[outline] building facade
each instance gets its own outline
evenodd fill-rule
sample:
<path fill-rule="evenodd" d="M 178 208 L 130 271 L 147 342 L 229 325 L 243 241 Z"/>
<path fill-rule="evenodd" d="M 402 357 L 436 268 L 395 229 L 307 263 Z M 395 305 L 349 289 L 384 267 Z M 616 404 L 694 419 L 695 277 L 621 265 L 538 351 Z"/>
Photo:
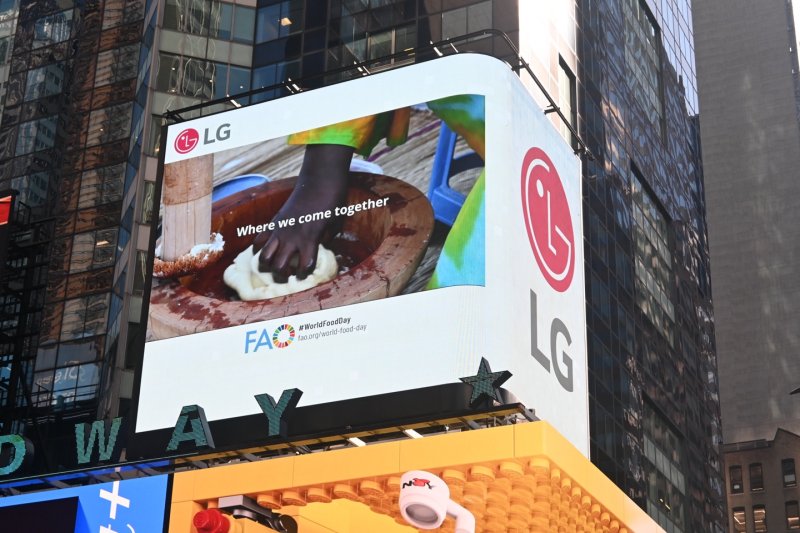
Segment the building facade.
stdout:
<path fill-rule="evenodd" d="M 731 443 L 772 438 L 778 428 L 800 433 L 800 401 L 788 393 L 797 388 L 800 362 L 796 356 L 800 341 L 794 333 L 800 325 L 796 268 L 799 260 L 793 244 L 798 241 L 797 217 L 800 186 L 793 177 L 800 158 L 799 86 L 796 42 L 791 2 L 772 1 L 757 5 L 709 1 L 696 3 L 695 18 L 698 34 L 698 60 L 703 110 L 701 125 L 707 192 L 709 234 L 713 264 L 724 440 Z"/>
<path fill-rule="evenodd" d="M 474 51 L 511 59 L 516 55 L 500 36 L 457 40 L 459 36 L 490 28 L 506 33 L 594 154 L 583 167 L 583 202 L 592 462 L 669 532 L 722 532 L 724 522 L 714 333 L 697 122 L 698 107 L 690 4 L 685 0 L 664 4 L 644 0 L 559 2 L 541 5 L 513 0 L 273 0 L 128 2 L 105 1 L 70 4 L 22 1 L 16 32 L 6 108 L 0 132 L 5 148 L 0 160 L 0 188 L 12 183 L 22 195 L 46 197 L 33 221 L 39 221 L 45 236 L 36 242 L 50 254 L 47 264 L 23 263 L 20 272 L 37 272 L 28 305 L 9 300 L 8 338 L 16 341 L 2 352 L 11 375 L 4 400 L 5 428 L 35 436 L 37 417 L 53 415 L 66 422 L 128 413 L 137 351 L 144 332 L 141 310 L 153 210 L 161 122 L 165 112 L 230 96 L 234 99 L 187 113 L 182 118 L 224 110 L 314 87 L 445 53 Z M 453 43 L 398 58 L 390 55 L 453 38 Z M 69 435 L 73 426 L 54 424 L 47 440 Z M 239 93 L 289 81 L 283 88 L 237 97 Z M 377 60 L 367 69 L 340 70 L 365 60 Z M 36 177 L 45 179 L 47 195 L 38 194 Z M 570 142 L 569 131 L 553 118 Z"/>
<path fill-rule="evenodd" d="M 800 365 L 795 354 L 800 344 L 793 332 L 798 328 L 797 283 L 794 271 L 798 262 L 793 244 L 798 238 L 796 223 L 799 186 L 792 177 L 800 159 L 800 136 L 797 44 L 791 2 L 721 2 L 713 1 L 696 2 L 694 14 L 698 34 L 697 53 L 702 111 L 701 126 L 710 246 L 713 267 L 714 291 L 727 495 L 730 531 L 786 531 L 799 529 L 794 464 L 799 459 L 796 434 L 800 429 L 800 402 L 789 393 L 796 388 Z"/>

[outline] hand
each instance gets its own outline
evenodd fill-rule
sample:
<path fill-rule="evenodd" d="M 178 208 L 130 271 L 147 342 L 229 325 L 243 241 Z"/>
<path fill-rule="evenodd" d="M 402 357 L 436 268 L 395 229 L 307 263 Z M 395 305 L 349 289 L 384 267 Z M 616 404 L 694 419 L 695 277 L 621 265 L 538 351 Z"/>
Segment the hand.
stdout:
<path fill-rule="evenodd" d="M 277 227 L 278 221 L 298 218 L 306 214 L 335 209 L 344 203 L 347 191 L 349 168 L 354 148 L 338 145 L 308 145 L 297 183 L 287 201 L 273 219 L 276 225 L 275 230 L 259 234 L 253 241 L 254 254 L 259 251 L 259 271 L 271 272 L 276 282 L 285 283 L 292 274 L 302 280 L 315 270 L 318 246 L 336 224 L 336 219 L 324 219 L 300 224 L 296 222 L 293 226 Z"/>

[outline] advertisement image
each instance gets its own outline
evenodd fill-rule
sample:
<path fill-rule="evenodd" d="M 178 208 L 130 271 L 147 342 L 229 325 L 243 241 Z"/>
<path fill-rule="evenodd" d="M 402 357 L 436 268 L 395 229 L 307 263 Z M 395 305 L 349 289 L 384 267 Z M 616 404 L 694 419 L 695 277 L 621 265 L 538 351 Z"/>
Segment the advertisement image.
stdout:
<path fill-rule="evenodd" d="M 137 433 L 173 427 L 184 406 L 201 406 L 209 421 L 261 414 L 256 395 L 279 397 L 287 390 L 301 390 L 300 407 L 454 382 L 473 373 L 484 357 L 513 376 L 506 387 L 539 416 L 551 421 L 588 455 L 584 291 L 581 240 L 580 172 L 577 158 L 514 74 L 499 61 L 480 56 L 458 56 L 412 66 L 170 126 L 165 137 L 159 227 L 152 239 L 154 258 L 147 314 L 147 336 L 138 389 Z M 493 72 L 493 77 L 475 78 L 476 68 Z"/>
<path fill-rule="evenodd" d="M 165 165 L 162 199 L 161 235 L 157 242 L 147 339 L 158 340 L 267 320 L 449 286 L 484 284 L 484 203 L 485 107 L 482 95 L 456 95 L 421 104 L 395 109 Z M 465 192 L 446 190 L 462 207 L 455 218 L 444 205 L 435 212 L 426 193 L 442 171 L 433 167 L 435 158 L 471 164 L 452 185 Z M 287 324 L 270 338 L 252 340 L 253 351 L 269 343 L 280 348 L 311 334 Z M 187 128 L 177 138 L 174 147 L 191 153 L 193 129 Z M 458 155 L 446 146 L 436 149 L 439 138 L 460 139 Z M 435 217 L 448 219 L 435 227 Z"/>
<path fill-rule="evenodd" d="M 436 435 L 390 443 L 373 444 L 368 448 L 351 448 L 175 474 L 168 531 L 172 533 L 219 533 L 236 530 L 257 533 L 406 533 L 429 530 L 454 533 L 588 531 L 626 531 L 630 533 L 653 533 L 665 531 L 546 422 L 519 423 L 518 425 Z"/>

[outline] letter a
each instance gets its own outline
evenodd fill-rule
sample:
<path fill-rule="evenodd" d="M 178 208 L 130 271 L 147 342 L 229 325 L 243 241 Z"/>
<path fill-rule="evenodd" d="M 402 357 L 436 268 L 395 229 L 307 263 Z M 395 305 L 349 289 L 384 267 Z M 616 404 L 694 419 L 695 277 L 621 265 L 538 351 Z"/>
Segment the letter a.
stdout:
<path fill-rule="evenodd" d="M 189 441 L 193 441 L 195 448 L 215 448 L 214 444 L 208 423 L 202 407 L 195 405 L 183 406 L 181 412 L 166 450 L 169 451 L 176 451 L 181 443 Z M 191 428 L 187 428 L 187 423 Z"/>

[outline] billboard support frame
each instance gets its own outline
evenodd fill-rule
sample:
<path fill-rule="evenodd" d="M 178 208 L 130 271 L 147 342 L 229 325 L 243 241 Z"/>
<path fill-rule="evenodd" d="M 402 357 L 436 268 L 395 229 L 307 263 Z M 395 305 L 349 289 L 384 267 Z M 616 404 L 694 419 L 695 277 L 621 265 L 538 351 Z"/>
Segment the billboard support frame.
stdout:
<path fill-rule="evenodd" d="M 356 71 L 363 76 L 373 75 L 368 68 L 373 65 L 382 63 L 388 60 L 404 59 L 413 60 L 421 53 L 434 52 L 438 58 L 448 54 L 442 53 L 441 48 L 449 47 L 456 54 L 470 52 L 459 52 L 455 44 L 486 37 L 498 37 L 509 47 L 518 64 L 508 66 L 519 75 L 524 70 L 532 79 L 539 90 L 547 99 L 549 106 L 543 110 L 544 114 L 556 113 L 562 123 L 566 126 L 577 146 L 573 148 L 575 154 L 593 161 L 595 157 L 572 124 L 535 74 L 514 43 L 505 32 L 495 29 L 484 29 L 459 36 L 441 40 L 428 45 L 415 47 L 388 55 L 353 63 L 351 66 L 340 67 L 294 80 L 290 78 L 272 85 L 236 94 L 175 110 L 167 110 L 162 117 L 176 124 L 190 119 L 182 118 L 182 114 L 221 104 L 230 104 L 237 108 L 244 106 L 234 102 L 238 99 L 251 97 L 273 90 L 284 89 L 289 91 L 289 96 L 306 91 L 299 84 L 333 75 Z M 380 70 L 383 72 L 407 65 L 403 65 Z M 322 87 L 327 87 L 350 79 L 323 85 Z M 264 101 L 275 100 L 286 96 L 279 96 Z M 208 116 L 226 111 L 219 111 Z"/>

